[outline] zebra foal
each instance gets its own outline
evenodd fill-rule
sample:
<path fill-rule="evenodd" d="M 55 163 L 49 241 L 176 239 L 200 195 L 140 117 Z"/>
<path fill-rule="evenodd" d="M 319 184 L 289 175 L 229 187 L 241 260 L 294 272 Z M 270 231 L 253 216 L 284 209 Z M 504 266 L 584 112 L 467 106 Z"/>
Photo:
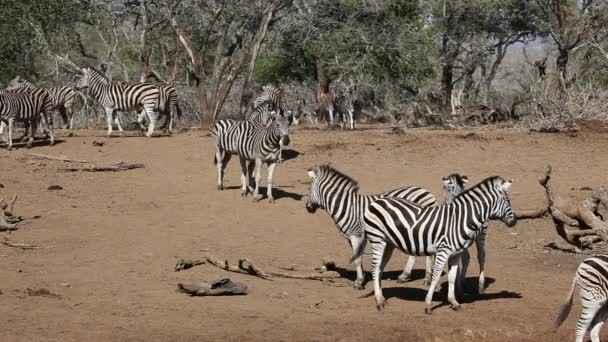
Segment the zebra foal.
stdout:
<path fill-rule="evenodd" d="M 565 304 L 564 304 L 556 322 L 558 328 L 568 316 L 572 306 L 574 293 L 577 290 L 581 302 L 582 310 L 576 326 L 575 339 L 576 342 L 583 342 L 586 332 L 590 329 L 590 337 L 592 342 L 599 342 L 601 329 L 608 315 L 608 308 L 606 304 L 608 300 L 608 255 L 598 255 L 586 259 L 580 264 L 576 272 Z"/>
<path fill-rule="evenodd" d="M 117 111 L 129 111 L 142 109 L 142 113 L 138 117 L 138 121 L 142 127 L 142 121 L 146 114 L 150 121 L 147 131 L 146 136 L 151 137 L 154 131 L 157 117 L 156 112 L 159 106 L 159 88 L 152 84 L 147 83 L 127 84 L 113 84 L 100 72 L 92 68 L 89 67 L 81 69 L 82 75 L 77 83 L 77 89 L 89 88 L 90 92 L 98 103 L 103 107 L 106 113 L 108 129 L 107 134 L 109 138 L 112 134 L 112 122 Z M 117 116 L 115 119 L 122 135 L 123 131 Z"/>
<path fill-rule="evenodd" d="M 218 190 L 223 190 L 223 180 L 225 167 L 233 154 L 239 155 L 241 169 L 241 195 L 246 196 L 249 192 L 253 192 L 254 201 L 258 201 L 262 198 L 259 194 L 259 190 L 261 167 L 263 163 L 268 163 L 267 196 L 270 203 L 275 202 L 272 193 L 272 180 L 280 149 L 280 142 L 284 141 L 285 145 L 289 145 L 289 123 L 287 118 L 281 116 L 274 117 L 267 126 L 259 126 L 249 121 L 219 120 L 213 127 L 211 133 L 212 139 L 216 148 L 214 159 L 218 172 Z M 255 187 L 250 183 L 255 182 Z"/>
<path fill-rule="evenodd" d="M 448 280 L 449 281 L 448 300 L 455 311 L 461 307 L 455 298 L 454 289 L 458 268 L 459 254 L 471 245 L 477 237 L 485 222 L 492 218 L 499 218 L 509 227 L 516 225 L 517 219 L 513 212 L 507 191 L 513 182 L 499 177 L 490 177 L 456 197 L 452 204 L 438 207 L 422 207 L 414 203 L 392 197 L 382 198 L 371 202 L 364 211 L 364 230 L 372 249 L 372 271 L 377 310 L 383 310 L 385 302 L 381 286 L 381 274 L 395 248 L 409 255 L 435 255 L 435 262 L 432 279 L 426 298 L 426 313 L 430 314 L 433 295 L 446 261 L 449 265 Z M 353 260 L 364 252 L 362 243 L 358 248 Z"/>
<path fill-rule="evenodd" d="M 418 187 L 402 187 L 375 195 L 368 195 L 359 193 L 359 185 L 355 180 L 328 165 L 319 165 L 308 170 L 308 174 L 311 179 L 309 198 L 306 204 L 306 208 L 309 213 L 315 213 L 317 209 L 324 209 L 332 218 L 342 236 L 349 241 L 354 255 L 356 247 L 365 243 L 365 237 L 362 228 L 363 213 L 368 204 L 375 199 L 386 197 L 396 197 L 405 199 L 423 206 L 430 206 L 435 204 L 436 200 L 433 194 L 426 190 Z M 361 255 L 355 261 L 357 276 L 353 286 L 357 289 L 363 289 L 364 276 Z"/>

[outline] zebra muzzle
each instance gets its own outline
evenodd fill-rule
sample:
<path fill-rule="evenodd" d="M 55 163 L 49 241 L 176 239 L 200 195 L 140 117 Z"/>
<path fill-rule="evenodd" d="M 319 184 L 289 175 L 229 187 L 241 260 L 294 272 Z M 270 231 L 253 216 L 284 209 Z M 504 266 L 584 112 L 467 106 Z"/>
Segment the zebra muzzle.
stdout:
<path fill-rule="evenodd" d="M 309 200 L 306 204 L 306 208 L 309 213 L 315 213 L 317 208 L 317 206 L 312 203 Z"/>
<path fill-rule="evenodd" d="M 288 135 L 284 135 L 286 136 L 282 136 L 281 139 L 282 143 L 284 146 L 288 146 L 290 142 L 290 139 Z"/>

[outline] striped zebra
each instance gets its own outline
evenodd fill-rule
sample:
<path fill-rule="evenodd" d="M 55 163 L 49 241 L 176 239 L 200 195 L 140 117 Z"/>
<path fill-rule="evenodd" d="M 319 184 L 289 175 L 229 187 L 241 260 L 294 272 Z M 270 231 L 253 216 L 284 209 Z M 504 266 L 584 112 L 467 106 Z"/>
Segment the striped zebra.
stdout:
<path fill-rule="evenodd" d="M 13 129 L 15 120 L 24 122 L 25 126 L 25 131 L 24 138 L 28 135 L 28 141 L 26 146 L 29 148 L 32 146 L 39 121 L 48 124 L 47 115 L 51 113 L 53 104 L 51 94 L 45 89 L 40 88 L 30 92 L 21 92 L 19 93 L 7 91 L 0 91 L 0 122 L 8 126 L 6 142 L 10 150 L 13 144 Z M 52 126 L 49 125 L 50 140 L 50 144 L 54 146 L 54 138 Z"/>
<path fill-rule="evenodd" d="M 567 318 L 571 309 L 575 290 L 578 290 L 578 295 L 580 299 L 582 307 L 582 311 L 576 326 L 575 339 L 576 342 L 583 342 L 586 332 L 590 329 L 590 337 L 592 342 L 599 342 L 601 328 L 608 316 L 608 308 L 606 304 L 608 300 L 608 255 L 598 255 L 586 259 L 580 264 L 576 272 L 566 301 L 561 310 L 556 322 L 558 328 Z"/>
<path fill-rule="evenodd" d="M 261 167 L 264 162 L 268 164 L 267 195 L 270 202 L 275 202 L 272 193 L 272 180 L 280 149 L 280 140 L 289 145 L 289 123 L 287 118 L 280 116 L 275 116 L 267 126 L 261 126 L 248 121 L 220 120 L 213 126 L 211 134 L 216 150 L 214 159 L 218 172 L 218 190 L 223 190 L 223 180 L 225 167 L 233 154 L 238 154 L 241 166 L 241 195 L 246 196 L 249 192 L 253 192 L 255 202 L 262 198 L 259 194 L 259 190 Z M 253 190 L 252 182 L 256 182 Z"/>
<path fill-rule="evenodd" d="M 308 170 L 308 174 L 311 179 L 310 194 L 306 206 L 309 213 L 315 213 L 317 209 L 324 209 L 332 218 L 342 236 L 349 241 L 354 253 L 357 246 L 366 242 L 362 228 L 363 213 L 368 204 L 375 199 L 386 197 L 399 197 L 417 203 L 422 206 L 430 206 L 435 204 L 436 200 L 433 194 L 426 190 L 418 187 L 402 187 L 375 195 L 368 195 L 359 193 L 359 185 L 355 180 L 328 165 L 319 165 Z M 364 276 L 361 255 L 355 260 L 357 276 L 353 286 L 357 289 L 363 289 Z"/>
<path fill-rule="evenodd" d="M 467 175 L 452 174 L 451 175 L 442 177 L 444 197 L 444 205 L 448 205 L 452 203 L 454 199 L 465 190 L 468 179 Z M 397 278 L 397 282 L 404 283 L 411 280 L 411 273 L 416 261 L 416 256 L 409 256 L 404 272 Z M 466 271 L 470 257 L 467 249 L 462 252 L 463 269 L 459 273 L 459 285 L 462 290 L 466 275 Z M 431 284 L 432 273 L 432 269 L 434 262 L 434 258 L 431 256 L 427 256 L 426 259 L 425 277 L 423 285 L 428 286 Z M 480 261 L 480 269 L 482 270 L 479 277 L 483 277 L 483 268 L 481 258 Z M 483 283 L 480 279 L 480 284 L 485 284 L 485 277 Z M 487 229 L 487 225 L 485 225 L 483 229 Z M 485 257 L 485 250 L 483 254 Z"/>
<path fill-rule="evenodd" d="M 98 103 L 103 107 L 106 113 L 108 129 L 107 134 L 109 138 L 112 134 L 112 122 L 117 111 L 143 110 L 142 114 L 138 118 L 138 122 L 143 119 L 146 114 L 150 121 L 147 131 L 146 136 L 151 137 L 154 131 L 157 117 L 157 111 L 159 107 L 159 90 L 157 86 L 148 83 L 126 84 L 111 84 L 109 80 L 100 72 L 92 68 L 88 67 L 81 69 L 82 75 L 77 83 L 77 88 L 89 88 L 89 90 Z M 115 120 L 122 135 L 123 131 L 117 116 Z"/>
<path fill-rule="evenodd" d="M 485 222 L 492 218 L 499 218 L 509 227 L 515 226 L 517 219 L 512 209 L 507 191 L 513 182 L 499 177 L 490 177 L 456 197 L 452 204 L 438 207 L 422 207 L 414 203 L 391 197 L 378 199 L 370 203 L 364 214 L 364 229 L 372 250 L 372 270 L 377 310 L 383 310 L 385 302 L 381 287 L 381 274 L 395 247 L 408 255 L 435 255 L 436 260 L 434 265 L 432 281 L 426 297 L 426 313 L 430 315 L 433 294 L 446 262 L 449 264 L 448 282 L 449 280 L 448 300 L 455 311 L 461 307 L 455 298 L 454 289 L 458 268 L 459 254 L 470 246 L 477 237 Z M 364 252 L 360 244 L 353 260 Z"/>
<path fill-rule="evenodd" d="M 334 95 L 332 91 L 328 93 L 321 93 L 318 99 L 317 117 L 326 118 L 327 125 L 332 128 L 334 124 L 334 113 L 335 109 L 334 100 Z"/>
<path fill-rule="evenodd" d="M 73 109 L 75 94 L 74 89 L 68 86 L 60 86 L 58 87 L 51 87 L 45 88 L 50 92 L 53 99 L 53 108 L 55 112 L 59 113 L 62 121 L 62 125 L 63 129 L 73 129 L 73 124 L 72 120 L 73 116 Z M 18 76 L 11 80 L 6 89 L 10 91 L 17 91 L 21 90 L 30 91 L 34 90 L 38 88 L 34 84 L 19 76 Z M 49 115 L 49 124 L 53 125 L 53 115 Z"/>
<path fill-rule="evenodd" d="M 286 99 L 285 99 L 282 88 L 269 85 L 263 86 L 263 91 L 261 95 L 257 97 L 254 101 L 254 109 L 265 103 L 271 104 L 271 110 L 276 112 L 278 115 L 283 116 L 288 118 L 290 125 L 293 121 L 293 116 L 292 111 L 288 110 Z"/>
<path fill-rule="evenodd" d="M 355 95 L 351 92 L 348 94 L 339 96 L 334 99 L 335 103 L 334 107 L 336 112 L 341 115 L 341 128 L 345 129 L 345 125 L 348 120 L 351 129 L 355 129 L 355 121 L 354 112 L 355 108 L 354 107 L 356 99 Z"/>
<path fill-rule="evenodd" d="M 169 133 L 173 133 L 173 126 L 176 117 L 182 117 L 182 112 L 179 103 L 177 91 L 173 85 L 168 84 L 158 86 L 159 92 L 158 120 L 165 116 L 165 122 L 161 125 L 159 125 L 159 129 L 164 130 L 162 131 L 168 130 Z M 138 116 L 137 122 L 142 130 L 147 130 L 143 123 L 147 113 L 143 110 Z"/>

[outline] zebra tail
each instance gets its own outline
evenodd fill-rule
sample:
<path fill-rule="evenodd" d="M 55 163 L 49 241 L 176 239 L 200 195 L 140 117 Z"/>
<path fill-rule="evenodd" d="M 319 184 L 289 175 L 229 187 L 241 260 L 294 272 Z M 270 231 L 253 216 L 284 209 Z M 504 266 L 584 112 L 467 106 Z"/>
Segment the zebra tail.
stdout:
<path fill-rule="evenodd" d="M 367 240 L 366 241 L 365 233 L 363 233 L 363 238 L 361 239 L 361 243 L 358 244 L 360 245 L 357 245 L 354 251 L 352 258 L 350 259 L 350 263 L 352 263 L 363 255 L 365 248 Z"/>
<path fill-rule="evenodd" d="M 572 285 L 565 304 L 563 305 L 557 318 L 555 324 L 555 328 L 557 329 L 567 318 L 570 312 L 572 306 L 573 300 L 574 291 L 575 291 L 577 283 L 577 277 L 575 276 L 573 280 Z"/>

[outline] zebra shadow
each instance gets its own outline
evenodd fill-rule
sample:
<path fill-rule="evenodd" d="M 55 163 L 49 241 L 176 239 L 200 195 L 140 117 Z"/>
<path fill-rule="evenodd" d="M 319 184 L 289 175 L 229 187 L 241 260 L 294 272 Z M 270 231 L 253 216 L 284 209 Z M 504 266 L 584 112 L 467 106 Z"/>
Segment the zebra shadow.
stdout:
<path fill-rule="evenodd" d="M 387 287 L 383 289 L 384 296 L 388 299 L 391 298 L 397 298 L 405 300 L 424 302 L 428 291 L 426 288 L 417 288 L 407 287 L 407 283 L 400 287 Z M 482 301 L 498 299 L 519 299 L 524 298 L 520 293 L 502 290 L 501 292 L 478 294 L 475 287 L 475 292 L 470 292 L 464 295 L 457 293 L 457 300 L 462 304 L 472 303 L 478 301 Z M 448 306 L 449 302 L 447 300 L 448 282 L 444 281 L 441 285 L 440 289 L 435 294 L 433 298 L 434 301 L 442 301 L 433 307 L 433 310 L 444 306 Z M 486 278 L 486 284 L 494 282 L 494 279 Z M 478 278 L 468 278 L 467 280 L 475 281 L 476 282 Z"/>
<path fill-rule="evenodd" d="M 287 191 L 275 186 L 272 190 L 273 196 L 276 200 L 284 198 L 288 198 L 292 199 L 296 201 L 301 201 L 304 196 L 300 194 Z M 240 190 L 242 186 L 238 185 L 233 185 L 229 186 L 224 186 L 224 190 Z M 267 199 L 266 195 L 267 187 L 261 186 L 259 187 L 259 193 L 265 196 L 262 200 Z M 250 194 L 246 197 L 250 198 L 253 196 Z"/>
<path fill-rule="evenodd" d="M 297 158 L 301 153 L 298 152 L 298 151 L 291 149 L 285 149 L 282 151 L 282 155 L 283 161 L 285 161 Z"/>
<path fill-rule="evenodd" d="M 37 138 L 32 142 L 32 147 L 49 146 L 50 146 L 50 140 L 45 138 Z M 25 142 L 21 142 L 20 139 L 13 139 L 13 143 L 12 147 L 15 148 L 22 148 L 26 147 L 27 143 Z M 60 139 L 56 138 L 54 141 L 54 144 L 57 145 L 65 142 L 65 139 Z M 6 143 L 0 140 L 0 146 L 4 147 L 4 148 L 8 147 Z"/>

